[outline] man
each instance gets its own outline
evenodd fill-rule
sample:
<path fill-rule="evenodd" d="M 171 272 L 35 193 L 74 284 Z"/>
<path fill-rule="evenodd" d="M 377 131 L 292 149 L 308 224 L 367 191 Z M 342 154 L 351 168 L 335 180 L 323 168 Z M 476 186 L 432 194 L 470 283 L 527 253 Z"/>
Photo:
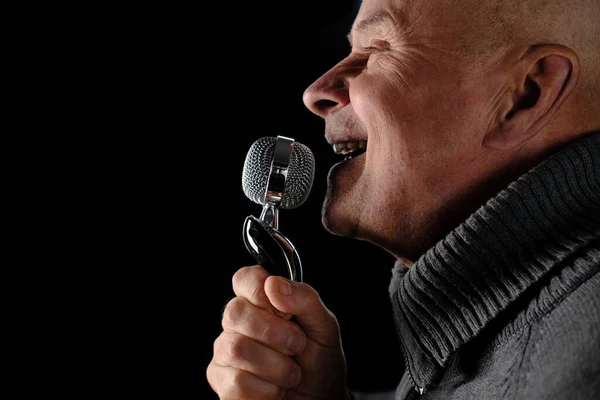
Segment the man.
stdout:
<path fill-rule="evenodd" d="M 398 258 L 390 285 L 390 297 L 405 358 L 397 390 L 385 398 L 462 399 L 600 399 L 600 71 L 600 2 L 596 0 L 419 1 L 364 0 L 349 35 L 353 51 L 305 90 L 305 106 L 325 120 L 325 138 L 338 152 L 367 140 L 366 150 L 332 167 L 322 217 L 324 226 L 333 233 L 371 242 Z M 234 297 L 223 312 L 223 332 L 214 342 L 214 356 L 207 370 L 207 380 L 222 399 L 363 399 L 369 395 L 348 391 L 341 337 L 336 319 L 309 285 L 271 276 L 259 266 L 241 268 L 233 277 Z"/>

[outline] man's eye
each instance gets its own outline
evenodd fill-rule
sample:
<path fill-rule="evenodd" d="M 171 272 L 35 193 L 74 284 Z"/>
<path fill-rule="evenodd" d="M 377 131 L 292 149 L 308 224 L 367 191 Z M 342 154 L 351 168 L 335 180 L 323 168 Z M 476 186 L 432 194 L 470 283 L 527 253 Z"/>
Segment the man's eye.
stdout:
<path fill-rule="evenodd" d="M 367 46 L 369 47 L 365 47 L 361 48 L 361 52 L 360 52 L 364 57 L 368 58 L 369 56 L 377 54 L 382 52 L 386 49 L 384 48 L 373 46 Z"/>
<path fill-rule="evenodd" d="M 363 50 L 366 52 L 371 53 L 375 53 L 384 51 L 388 49 L 389 47 L 389 43 L 381 40 L 372 41 L 373 45 L 365 47 Z"/>

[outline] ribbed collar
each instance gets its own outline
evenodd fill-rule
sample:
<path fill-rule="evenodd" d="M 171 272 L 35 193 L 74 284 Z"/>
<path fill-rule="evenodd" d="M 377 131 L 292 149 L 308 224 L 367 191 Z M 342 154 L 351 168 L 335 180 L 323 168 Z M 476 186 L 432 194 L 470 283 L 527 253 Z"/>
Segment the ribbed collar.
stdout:
<path fill-rule="evenodd" d="M 456 350 L 476 336 L 530 287 L 553 271 L 559 270 L 566 260 L 576 252 L 590 246 L 599 247 L 600 229 L 600 132 L 586 136 L 562 149 L 511 184 L 473 214 L 462 224 L 420 258 L 409 270 L 397 262 L 390 286 L 390 294 L 394 310 L 396 324 L 407 361 L 407 367 L 416 386 L 426 389 L 435 384 L 442 369 Z"/>

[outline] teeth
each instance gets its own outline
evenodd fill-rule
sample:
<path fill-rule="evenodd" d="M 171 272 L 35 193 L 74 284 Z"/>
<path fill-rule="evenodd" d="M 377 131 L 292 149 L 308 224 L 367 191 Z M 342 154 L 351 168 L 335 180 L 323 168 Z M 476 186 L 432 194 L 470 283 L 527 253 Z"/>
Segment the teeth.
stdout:
<path fill-rule="evenodd" d="M 348 154 L 358 149 L 365 149 L 367 145 L 366 146 L 367 140 L 359 140 L 357 141 L 352 141 L 336 143 L 333 145 L 333 149 L 336 154 Z"/>
<path fill-rule="evenodd" d="M 344 154 L 347 152 L 346 149 L 346 143 L 336 143 L 333 145 L 333 149 L 336 154 Z"/>

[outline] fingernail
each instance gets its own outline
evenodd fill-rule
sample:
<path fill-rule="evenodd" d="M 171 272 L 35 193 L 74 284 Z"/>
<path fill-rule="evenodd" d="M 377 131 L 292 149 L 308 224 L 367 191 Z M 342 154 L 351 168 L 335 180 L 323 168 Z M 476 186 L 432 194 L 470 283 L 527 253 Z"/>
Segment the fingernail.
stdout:
<path fill-rule="evenodd" d="M 291 352 L 297 354 L 295 353 L 300 353 L 304 346 L 304 337 L 301 333 L 295 332 L 288 337 L 287 344 L 287 349 Z"/>
<path fill-rule="evenodd" d="M 289 385 L 292 387 L 296 386 L 300 381 L 301 376 L 299 367 L 295 367 L 289 376 Z"/>
<path fill-rule="evenodd" d="M 278 286 L 278 290 L 280 294 L 285 295 L 290 295 L 292 292 L 292 288 L 291 284 L 285 281 L 281 281 L 281 279 Z"/>

